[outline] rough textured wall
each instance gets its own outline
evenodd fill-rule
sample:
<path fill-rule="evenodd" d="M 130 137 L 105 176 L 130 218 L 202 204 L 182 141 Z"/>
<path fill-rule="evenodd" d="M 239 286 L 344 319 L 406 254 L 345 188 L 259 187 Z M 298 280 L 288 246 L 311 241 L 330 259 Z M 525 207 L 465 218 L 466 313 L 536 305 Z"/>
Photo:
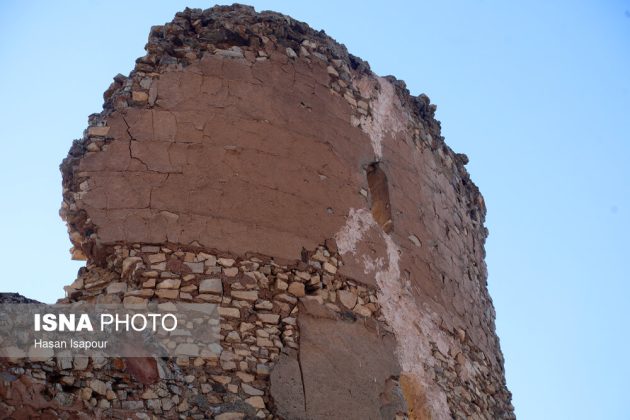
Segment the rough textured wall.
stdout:
<path fill-rule="evenodd" d="M 105 94 L 104 111 L 92 115 L 83 139 L 75 141 L 62 167 L 64 194 L 61 216 L 67 221 L 75 258 L 88 260 L 75 283 L 67 288 L 67 301 L 144 303 L 148 300 L 210 302 L 220 304 L 223 352 L 198 355 L 187 360 L 92 360 L 87 364 L 51 360 L 11 369 L 12 381 L 0 388 L 7 413 L 22 403 L 30 414 L 46 410 L 71 417 L 83 411 L 117 417 L 244 418 L 514 418 L 494 324 L 494 310 L 486 288 L 484 202 L 465 169 L 467 158 L 446 147 L 427 96 L 412 97 L 401 80 L 374 75 L 366 64 L 328 36 L 286 16 L 239 6 L 181 11 L 169 25 L 152 27 L 146 51 L 128 78 L 119 75 Z M 48 406 L 32 395 L 9 391 L 22 383 L 45 379 Z"/>

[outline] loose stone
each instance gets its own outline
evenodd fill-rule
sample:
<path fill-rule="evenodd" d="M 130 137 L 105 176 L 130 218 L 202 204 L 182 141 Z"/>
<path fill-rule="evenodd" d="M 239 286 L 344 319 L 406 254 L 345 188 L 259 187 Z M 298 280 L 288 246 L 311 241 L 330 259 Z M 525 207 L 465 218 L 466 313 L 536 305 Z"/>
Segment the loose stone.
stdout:
<path fill-rule="evenodd" d="M 300 297 L 305 296 L 305 287 L 303 283 L 299 282 L 292 282 L 289 286 L 288 288 L 288 292 L 297 297 Z"/>
<path fill-rule="evenodd" d="M 223 294 L 223 286 L 221 280 L 217 278 L 212 278 L 210 279 L 206 279 L 201 281 L 199 285 L 199 293 L 210 293 Z"/>

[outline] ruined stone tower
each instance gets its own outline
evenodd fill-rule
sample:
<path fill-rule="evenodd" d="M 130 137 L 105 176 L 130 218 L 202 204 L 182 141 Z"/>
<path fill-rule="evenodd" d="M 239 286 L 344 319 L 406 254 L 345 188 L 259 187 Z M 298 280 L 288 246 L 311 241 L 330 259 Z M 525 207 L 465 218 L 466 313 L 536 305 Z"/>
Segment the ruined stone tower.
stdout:
<path fill-rule="evenodd" d="M 62 165 L 64 194 L 61 214 L 68 226 L 74 258 L 87 260 L 63 302 L 83 301 L 143 304 L 149 301 L 208 302 L 218 304 L 221 321 L 221 351 L 174 359 L 126 358 L 3 363 L 3 370 L 12 377 L 0 386 L 0 411 L 17 419 L 35 415 L 66 418 L 130 418 L 443 419 L 510 419 L 514 417 L 494 323 L 495 312 L 486 287 L 484 201 L 465 169 L 468 157 L 453 152 L 444 142 L 427 96 L 411 96 L 402 81 L 373 74 L 368 65 L 325 34 L 283 15 L 237 5 L 179 12 L 171 23 L 151 28 L 146 56 L 139 58 L 128 78 L 119 74 L 105 94 L 104 111 L 91 115 L 83 138 L 74 142 Z"/>

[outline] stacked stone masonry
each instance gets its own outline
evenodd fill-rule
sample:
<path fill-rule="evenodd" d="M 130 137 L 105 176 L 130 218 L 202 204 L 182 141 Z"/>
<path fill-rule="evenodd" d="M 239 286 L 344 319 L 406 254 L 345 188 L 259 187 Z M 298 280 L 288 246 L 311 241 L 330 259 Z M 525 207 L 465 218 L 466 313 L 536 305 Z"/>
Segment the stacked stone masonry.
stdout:
<path fill-rule="evenodd" d="M 330 38 L 287 16 L 236 5 L 181 11 L 170 24 L 151 28 L 147 50 L 128 77 L 118 75 L 106 93 L 103 112 L 91 115 L 83 138 L 74 142 L 63 164 L 63 219 L 67 222 L 74 258 L 88 261 L 61 302 L 85 301 L 102 303 L 207 302 L 219 305 L 222 348 L 215 353 L 202 350 L 197 357 L 170 359 L 53 359 L 39 362 L 3 361 L 0 410 L 6 417 L 115 418 L 348 418 L 514 419 L 494 325 L 494 310 L 486 288 L 484 201 L 465 169 L 467 157 L 453 152 L 443 141 L 433 105 L 425 95 L 412 97 L 401 80 L 374 75 L 367 64 Z"/>
<path fill-rule="evenodd" d="M 273 399 L 270 393 L 269 376 L 282 350 L 299 350 L 299 330 L 297 316 L 300 310 L 313 316 L 344 320 L 349 323 L 368 324 L 381 334 L 389 334 L 380 314 L 375 290 L 336 275 L 339 259 L 323 246 L 295 267 L 280 266 L 271 260 L 253 257 L 243 260 L 237 257 L 165 246 L 136 244 L 130 248 L 116 245 L 105 267 L 88 266 L 74 283 L 66 288 L 68 295 L 60 304 L 81 301 L 102 304 L 146 305 L 152 299 L 160 303 L 179 301 L 218 304 L 221 321 L 221 349 L 215 353 L 207 349 L 200 349 L 198 357 L 180 357 L 168 362 L 158 361 L 154 368 L 151 363 L 133 361 L 144 366 L 141 373 L 131 370 L 131 375 L 111 374 L 125 366 L 125 361 L 79 357 L 40 365 L 31 365 L 31 370 L 16 368 L 9 370 L 11 375 L 28 373 L 31 379 L 58 379 L 61 386 L 51 386 L 49 392 L 64 407 L 93 409 L 109 418 L 127 418 L 132 410 L 141 409 L 155 416 L 205 418 L 212 415 L 221 418 L 270 418 Z M 401 408 L 396 414 L 397 418 L 405 418 L 404 406 L 400 400 Z M 134 387 L 131 378 L 148 386 Z M 84 373 L 85 377 L 76 377 L 77 371 Z"/>

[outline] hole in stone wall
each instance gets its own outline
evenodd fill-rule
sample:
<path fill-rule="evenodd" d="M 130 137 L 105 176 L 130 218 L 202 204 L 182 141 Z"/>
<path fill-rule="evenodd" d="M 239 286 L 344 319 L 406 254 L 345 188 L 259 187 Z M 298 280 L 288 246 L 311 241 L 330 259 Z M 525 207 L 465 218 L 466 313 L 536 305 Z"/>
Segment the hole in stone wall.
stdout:
<path fill-rule="evenodd" d="M 392 230 L 393 226 L 392 216 L 389 195 L 387 178 L 385 173 L 381 168 L 379 162 L 373 162 L 366 168 L 368 185 L 371 199 L 371 211 L 376 222 L 382 227 L 384 231 L 388 233 Z"/>

